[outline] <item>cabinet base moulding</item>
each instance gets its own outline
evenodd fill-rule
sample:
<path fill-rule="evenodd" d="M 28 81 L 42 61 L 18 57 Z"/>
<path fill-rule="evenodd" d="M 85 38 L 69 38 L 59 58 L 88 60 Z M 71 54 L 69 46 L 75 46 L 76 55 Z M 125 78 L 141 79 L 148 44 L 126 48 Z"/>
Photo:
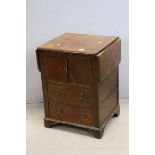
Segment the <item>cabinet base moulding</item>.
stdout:
<path fill-rule="evenodd" d="M 104 131 L 104 129 L 111 118 L 116 117 L 118 117 L 120 114 L 120 107 L 118 104 L 116 108 L 114 108 L 114 109 L 107 117 L 104 122 L 101 126 L 100 128 L 92 127 L 93 126 L 88 126 L 80 124 L 69 122 L 64 121 L 60 120 L 56 120 L 51 118 L 44 118 L 44 126 L 48 128 L 51 128 L 59 124 L 64 124 L 65 126 L 65 124 L 78 127 L 88 129 L 93 134 L 95 138 L 101 139 L 103 135 Z"/>

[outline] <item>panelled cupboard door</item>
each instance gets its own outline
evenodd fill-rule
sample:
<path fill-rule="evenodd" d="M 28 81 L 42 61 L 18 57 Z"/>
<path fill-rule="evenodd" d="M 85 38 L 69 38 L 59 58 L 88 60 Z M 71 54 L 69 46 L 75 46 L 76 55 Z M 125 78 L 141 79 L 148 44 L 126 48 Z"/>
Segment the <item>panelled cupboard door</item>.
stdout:
<path fill-rule="evenodd" d="M 91 57 L 83 57 L 67 56 L 63 56 L 65 57 L 54 55 L 48 55 L 44 54 L 43 53 L 42 58 L 44 62 L 44 71 L 46 79 L 46 80 L 58 82 L 72 83 L 83 84 L 90 84 L 91 82 L 92 77 L 91 72 Z"/>
<path fill-rule="evenodd" d="M 44 55 L 44 59 L 45 75 L 47 80 L 49 80 L 61 82 L 68 82 L 67 67 L 67 61 L 66 57 L 50 56 L 48 56 Z"/>
<path fill-rule="evenodd" d="M 83 57 L 69 56 L 68 59 L 68 66 L 69 76 L 69 80 L 71 83 L 86 84 L 90 84 L 91 82 L 91 61 L 90 57 Z"/>

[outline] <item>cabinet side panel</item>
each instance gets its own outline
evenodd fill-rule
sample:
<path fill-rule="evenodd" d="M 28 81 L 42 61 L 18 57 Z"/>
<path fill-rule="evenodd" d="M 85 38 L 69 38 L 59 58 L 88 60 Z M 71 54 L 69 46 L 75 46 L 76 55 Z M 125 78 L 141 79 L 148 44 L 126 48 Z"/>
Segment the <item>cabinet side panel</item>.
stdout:
<path fill-rule="evenodd" d="M 43 95 L 44 103 L 44 107 L 45 117 L 49 117 L 49 106 L 47 92 L 47 88 L 45 74 L 45 68 L 43 59 L 43 55 L 40 53 L 39 52 L 39 56 L 40 66 L 41 72 L 42 86 Z"/>
<path fill-rule="evenodd" d="M 102 80 L 112 71 L 119 65 L 121 58 L 121 40 L 119 39 L 106 49 L 102 52 L 97 55 L 99 60 L 99 79 Z"/>
<path fill-rule="evenodd" d="M 99 108 L 99 114 L 100 122 L 100 126 L 104 123 L 110 114 L 114 109 L 117 105 L 117 87 L 102 103 L 100 103 Z"/>
<path fill-rule="evenodd" d="M 117 75 L 118 71 L 118 68 L 115 69 L 107 76 L 106 77 L 104 80 L 100 81 L 99 82 L 98 90 L 99 96 L 98 94 L 99 98 L 99 103 L 103 102 L 106 97 L 118 86 L 118 73 Z"/>
<path fill-rule="evenodd" d="M 98 89 L 99 85 L 98 84 L 99 66 L 98 68 L 99 65 L 98 58 L 97 56 L 93 56 L 91 57 L 92 71 L 92 92 L 94 100 L 94 104 L 95 114 L 94 116 L 96 120 L 97 127 L 99 127 L 99 104 Z"/>
<path fill-rule="evenodd" d="M 41 72 L 40 65 L 39 54 L 39 50 L 37 48 L 36 53 L 36 57 L 38 70 Z"/>

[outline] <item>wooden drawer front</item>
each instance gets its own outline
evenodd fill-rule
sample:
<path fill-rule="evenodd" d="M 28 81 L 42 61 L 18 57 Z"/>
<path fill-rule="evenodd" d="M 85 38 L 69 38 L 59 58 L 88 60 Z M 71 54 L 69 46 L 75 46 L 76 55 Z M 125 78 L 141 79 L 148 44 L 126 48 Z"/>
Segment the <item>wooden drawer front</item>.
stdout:
<path fill-rule="evenodd" d="M 48 95 L 49 101 L 51 98 L 51 101 L 57 101 L 55 102 L 65 103 L 70 105 L 74 105 L 84 107 L 91 107 L 93 103 L 92 90 L 89 88 L 84 88 L 76 86 L 67 85 L 57 84 L 52 84 L 48 83 L 47 86 L 48 91 Z"/>
<path fill-rule="evenodd" d="M 62 82 L 68 82 L 67 69 L 67 59 L 65 57 L 47 56 L 44 55 L 44 59 L 45 75 L 47 80 L 57 81 Z"/>
<path fill-rule="evenodd" d="M 94 110 L 89 109 L 85 109 L 81 108 L 73 107 L 62 104 L 57 103 L 55 102 L 51 102 L 49 106 L 50 106 L 50 114 L 51 118 L 59 120 L 71 122 L 80 124 L 91 125 L 95 126 L 95 120 L 94 115 L 95 117 Z"/>
<path fill-rule="evenodd" d="M 51 101 L 49 106 L 50 110 L 50 114 L 51 118 L 58 119 L 58 120 L 71 121 L 73 118 L 71 108 L 66 106 L 66 105 L 55 103 L 51 103 Z"/>
<path fill-rule="evenodd" d="M 72 83 L 90 84 L 91 82 L 91 59 L 88 57 L 81 57 L 71 56 L 69 57 L 68 58 L 68 63 L 69 77 L 69 81 Z"/>
<path fill-rule="evenodd" d="M 80 125 L 80 123 L 85 124 L 89 124 L 87 125 L 91 124 L 95 124 L 95 114 L 93 110 L 88 109 L 78 108 L 74 107 L 73 109 L 72 107 L 72 111 L 74 116 L 75 122 L 79 123 Z"/>

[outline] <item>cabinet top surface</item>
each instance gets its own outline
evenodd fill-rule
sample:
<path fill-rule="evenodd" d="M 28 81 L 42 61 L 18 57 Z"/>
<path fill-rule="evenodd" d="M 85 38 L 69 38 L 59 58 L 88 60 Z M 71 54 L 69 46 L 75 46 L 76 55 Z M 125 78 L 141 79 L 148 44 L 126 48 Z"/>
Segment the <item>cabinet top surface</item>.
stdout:
<path fill-rule="evenodd" d="M 97 54 L 102 50 L 106 48 L 118 39 L 119 39 L 119 37 L 109 36 L 103 36 L 93 35 L 83 34 L 69 33 L 65 33 L 61 35 L 52 40 L 51 40 L 37 48 L 39 49 L 55 51 L 71 53 L 92 54 Z"/>

